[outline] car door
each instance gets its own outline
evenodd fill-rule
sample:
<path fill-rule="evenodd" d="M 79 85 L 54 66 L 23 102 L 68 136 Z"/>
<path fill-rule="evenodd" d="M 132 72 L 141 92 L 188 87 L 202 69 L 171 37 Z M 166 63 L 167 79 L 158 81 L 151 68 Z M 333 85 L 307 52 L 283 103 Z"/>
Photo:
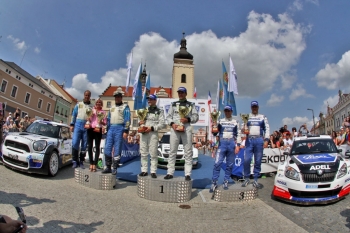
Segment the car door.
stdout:
<path fill-rule="evenodd" d="M 60 137 L 59 141 L 60 141 L 59 149 L 59 153 L 62 161 L 62 165 L 69 163 L 72 161 L 72 139 L 71 135 L 70 130 L 68 127 L 64 126 L 62 126 L 60 132 Z"/>

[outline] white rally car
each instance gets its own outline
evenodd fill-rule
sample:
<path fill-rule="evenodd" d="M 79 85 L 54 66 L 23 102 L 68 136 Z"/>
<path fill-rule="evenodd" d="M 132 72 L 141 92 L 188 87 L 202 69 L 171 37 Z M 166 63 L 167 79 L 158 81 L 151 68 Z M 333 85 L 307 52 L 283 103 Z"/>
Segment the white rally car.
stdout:
<path fill-rule="evenodd" d="M 278 170 L 275 179 L 274 187 L 272 192 L 272 196 L 278 199 L 303 205 L 324 204 L 337 201 L 350 193 L 350 176 L 349 174 L 350 162 L 347 158 L 349 157 L 349 151 L 344 158 L 338 153 L 341 152 L 335 145 L 330 136 L 319 136 L 304 136 L 295 139 L 291 148 L 290 153 L 285 151 L 286 160 L 278 166 Z"/>
<path fill-rule="evenodd" d="M 24 132 L 13 133 L 9 133 L 4 140 L 2 147 L 2 160 L 4 165 L 14 169 L 31 173 L 36 173 L 55 176 L 60 168 L 66 165 L 71 164 L 72 160 L 71 150 L 72 146 L 72 141 L 69 126 L 64 124 L 43 120 L 37 120 L 30 125 Z"/>
<path fill-rule="evenodd" d="M 165 168 L 167 168 L 167 166 L 170 150 L 170 132 L 166 132 L 162 137 L 159 143 L 158 150 L 158 167 Z M 184 148 L 181 140 L 178 147 L 177 155 L 176 156 L 175 169 L 184 169 L 185 160 L 184 155 Z M 198 149 L 193 147 L 193 167 L 196 167 L 198 164 Z"/>

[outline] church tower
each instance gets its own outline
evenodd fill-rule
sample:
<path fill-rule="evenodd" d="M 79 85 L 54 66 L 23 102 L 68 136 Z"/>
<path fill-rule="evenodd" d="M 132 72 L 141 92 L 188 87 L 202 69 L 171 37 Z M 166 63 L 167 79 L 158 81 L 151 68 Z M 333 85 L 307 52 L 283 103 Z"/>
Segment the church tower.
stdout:
<path fill-rule="evenodd" d="M 187 43 L 183 32 L 183 37 L 181 40 L 181 44 L 180 51 L 174 54 L 174 61 L 172 75 L 172 98 L 176 98 L 178 97 L 177 93 L 177 89 L 182 86 L 187 88 L 187 98 L 189 99 L 193 98 L 194 88 L 194 71 L 193 56 L 188 52 L 186 47 Z"/>

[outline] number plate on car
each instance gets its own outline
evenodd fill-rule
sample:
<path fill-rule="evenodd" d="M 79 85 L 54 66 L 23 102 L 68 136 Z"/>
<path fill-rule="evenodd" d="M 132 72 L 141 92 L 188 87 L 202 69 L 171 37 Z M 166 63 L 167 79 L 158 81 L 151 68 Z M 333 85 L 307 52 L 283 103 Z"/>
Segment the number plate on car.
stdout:
<path fill-rule="evenodd" d="M 18 160 L 18 155 L 8 154 L 8 157 L 14 159 Z"/>

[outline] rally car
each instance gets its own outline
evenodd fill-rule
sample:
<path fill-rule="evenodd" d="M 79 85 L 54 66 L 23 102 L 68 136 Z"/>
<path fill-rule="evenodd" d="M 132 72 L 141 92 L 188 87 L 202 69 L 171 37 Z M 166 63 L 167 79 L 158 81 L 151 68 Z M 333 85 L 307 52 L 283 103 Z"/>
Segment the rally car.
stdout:
<path fill-rule="evenodd" d="M 2 160 L 4 165 L 10 168 L 31 173 L 45 174 L 46 175 L 55 176 L 58 172 L 59 168 L 72 163 L 72 157 L 71 152 L 72 142 L 70 130 L 68 125 L 58 123 L 44 120 L 37 120 L 30 125 L 24 132 L 11 133 L 7 135 L 2 146 Z"/>
<path fill-rule="evenodd" d="M 166 132 L 162 137 L 159 143 L 158 150 L 158 167 L 165 168 L 167 168 L 167 166 L 170 150 L 170 132 Z M 176 169 L 184 169 L 185 160 L 184 155 L 184 149 L 181 139 L 180 141 L 176 157 L 175 168 Z M 196 167 L 198 164 L 198 149 L 192 146 L 193 150 L 193 167 Z"/>
<path fill-rule="evenodd" d="M 348 159 L 350 152 L 346 152 L 344 157 L 340 155 L 341 150 L 337 148 L 330 136 L 304 136 L 295 139 L 291 148 L 290 152 L 283 152 L 287 156 L 285 161 L 280 164 L 275 178 L 274 187 L 272 192 L 272 196 L 278 199 L 303 205 L 324 204 L 338 201 L 350 193 L 350 179 L 349 170 L 350 162 Z"/>

